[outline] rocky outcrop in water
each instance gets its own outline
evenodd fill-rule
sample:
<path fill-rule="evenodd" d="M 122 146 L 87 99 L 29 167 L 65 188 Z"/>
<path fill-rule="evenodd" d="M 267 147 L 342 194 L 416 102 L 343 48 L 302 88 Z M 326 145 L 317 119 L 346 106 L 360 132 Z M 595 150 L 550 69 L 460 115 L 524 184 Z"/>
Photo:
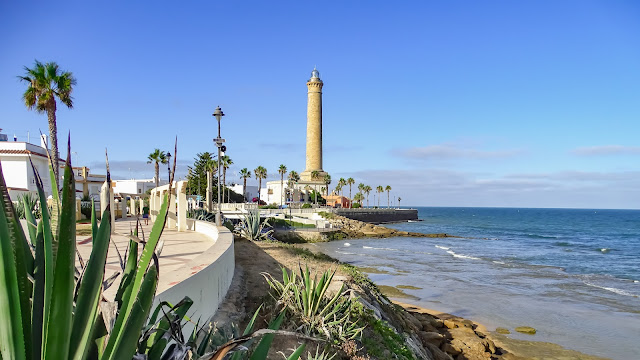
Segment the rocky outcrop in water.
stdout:
<path fill-rule="evenodd" d="M 332 214 L 326 219 L 332 224 L 334 228 L 338 228 L 349 238 L 360 238 L 364 237 L 383 238 L 398 236 L 411 237 L 432 237 L 436 238 L 449 237 L 455 237 L 450 235 L 442 233 L 440 234 L 426 234 L 413 232 L 401 231 L 356 220 L 349 219 L 345 217 L 333 214 Z"/>

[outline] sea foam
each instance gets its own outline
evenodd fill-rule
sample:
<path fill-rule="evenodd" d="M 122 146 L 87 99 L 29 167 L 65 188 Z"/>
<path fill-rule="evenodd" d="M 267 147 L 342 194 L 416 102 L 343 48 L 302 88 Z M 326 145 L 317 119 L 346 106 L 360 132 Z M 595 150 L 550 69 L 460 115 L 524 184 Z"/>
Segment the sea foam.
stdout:
<path fill-rule="evenodd" d="M 586 281 L 583 281 L 583 283 L 589 286 L 595 287 L 621 295 L 633 297 L 637 297 L 637 295 L 635 295 L 624 290 L 616 288 L 597 285 Z"/>
<path fill-rule="evenodd" d="M 454 257 L 459 258 L 470 259 L 477 260 L 481 260 L 480 258 L 474 257 L 471 256 L 458 254 L 451 250 L 446 251 Z"/>
<path fill-rule="evenodd" d="M 450 248 L 448 247 L 437 245 L 435 245 L 435 247 L 441 249 L 446 250 L 450 250 Z"/>

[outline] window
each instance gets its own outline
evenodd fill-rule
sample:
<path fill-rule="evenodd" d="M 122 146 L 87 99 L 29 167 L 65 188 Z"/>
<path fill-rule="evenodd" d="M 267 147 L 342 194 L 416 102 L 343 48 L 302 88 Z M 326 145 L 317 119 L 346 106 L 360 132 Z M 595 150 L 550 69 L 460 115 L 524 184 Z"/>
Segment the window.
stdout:
<path fill-rule="evenodd" d="M 140 188 L 138 188 L 138 194 L 141 194 L 142 193 L 142 189 Z"/>

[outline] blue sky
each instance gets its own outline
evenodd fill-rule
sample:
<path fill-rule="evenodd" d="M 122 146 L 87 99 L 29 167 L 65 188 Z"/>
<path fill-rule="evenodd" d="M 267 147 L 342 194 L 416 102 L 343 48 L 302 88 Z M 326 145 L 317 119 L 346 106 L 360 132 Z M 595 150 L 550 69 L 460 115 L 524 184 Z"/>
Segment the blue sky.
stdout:
<path fill-rule="evenodd" d="M 25 87 L 15 78 L 36 60 L 54 61 L 77 77 L 74 110 L 58 109 L 58 128 L 61 139 L 71 128 L 73 160 L 103 174 L 104 148 L 108 148 L 114 177 L 152 177 L 154 168 L 144 160 L 155 147 L 173 151 L 173 139 L 178 136 L 180 176 L 198 152 L 214 151 L 215 119 L 210 115 L 218 104 L 226 114 L 221 129 L 234 163 L 228 178 L 243 167 L 265 166 L 275 180 L 279 163 L 300 172 L 304 166 L 306 115 L 306 82 L 315 64 L 320 72 L 324 85 L 324 168 L 335 179 L 350 176 L 373 187 L 390 185 L 405 205 L 624 208 L 640 208 L 640 4 L 636 1 L 468 1 L 229 2 L 44 2 L 36 6 L 21 1 L 0 3 L 0 128 L 22 140 L 47 129 L 46 116 L 27 111 L 20 100 Z"/>

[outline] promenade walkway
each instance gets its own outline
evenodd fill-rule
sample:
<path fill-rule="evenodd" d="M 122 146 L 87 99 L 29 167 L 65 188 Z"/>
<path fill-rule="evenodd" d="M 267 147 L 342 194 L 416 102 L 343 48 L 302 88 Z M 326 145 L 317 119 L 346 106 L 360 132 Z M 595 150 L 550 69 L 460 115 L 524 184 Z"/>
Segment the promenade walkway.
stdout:
<path fill-rule="evenodd" d="M 181 232 L 165 229 L 160 240 L 164 242 L 159 260 L 159 274 L 158 291 L 163 291 L 167 289 L 201 270 L 201 266 L 192 267 L 192 261 L 212 246 L 215 242 L 207 236 L 193 231 L 187 231 Z M 136 219 L 118 219 L 115 223 L 115 230 L 112 236 L 106 266 L 105 279 L 117 272 L 121 272 L 120 261 L 115 247 L 117 247 L 123 259 L 128 248 L 129 241 L 128 236 L 135 227 Z M 90 236 L 78 236 L 77 248 L 84 260 L 87 261 L 90 255 L 92 246 Z M 121 274 L 105 293 L 106 298 L 111 300 L 115 297 Z M 151 231 L 152 223 L 150 220 L 149 225 L 143 225 L 144 240 L 148 240 Z M 142 245 L 139 245 L 139 252 L 142 252 Z M 140 232 L 139 238 L 143 238 Z"/>

